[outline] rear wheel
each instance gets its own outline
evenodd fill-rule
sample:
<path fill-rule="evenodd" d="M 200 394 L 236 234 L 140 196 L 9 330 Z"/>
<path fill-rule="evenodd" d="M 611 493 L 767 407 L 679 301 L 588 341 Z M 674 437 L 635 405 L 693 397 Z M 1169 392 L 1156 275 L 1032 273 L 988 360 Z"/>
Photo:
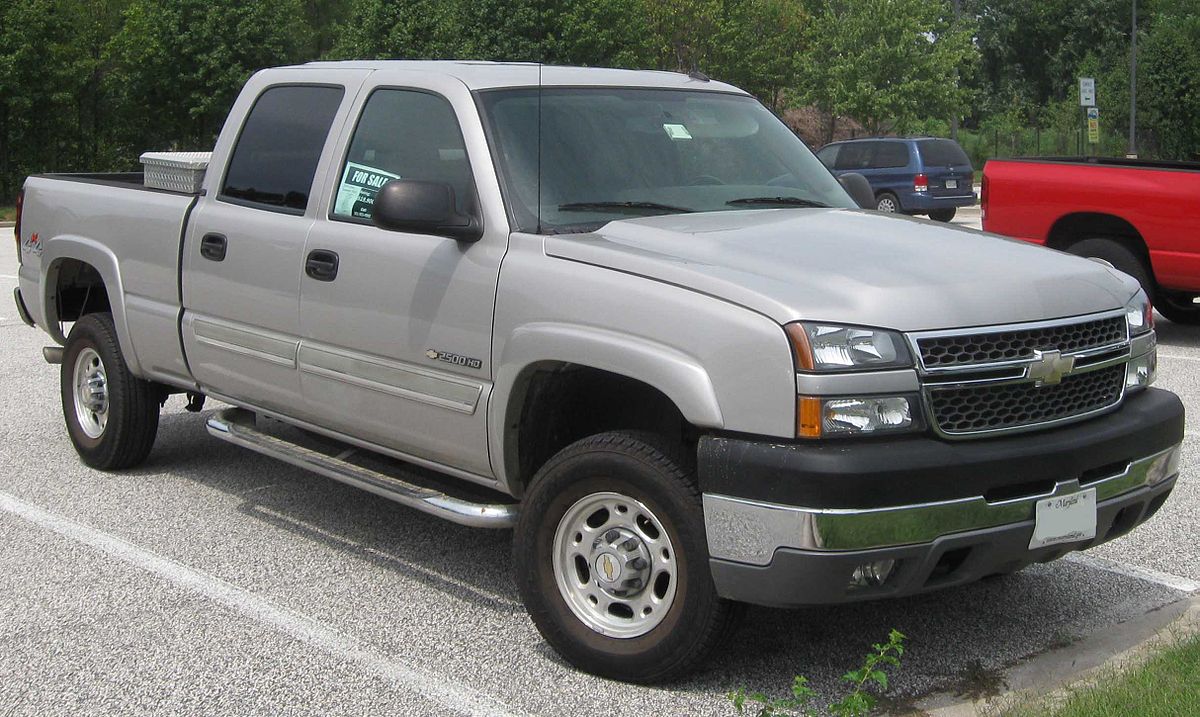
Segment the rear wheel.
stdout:
<path fill-rule="evenodd" d="M 69 436 L 84 464 L 103 470 L 113 470 L 134 467 L 148 456 L 156 436 L 159 416 L 159 401 L 154 385 L 131 374 L 120 350 L 111 314 L 106 313 L 87 314 L 76 322 L 68 338 L 61 368 L 61 391 L 63 412 Z"/>
<path fill-rule="evenodd" d="M 881 212 L 892 213 L 898 213 L 902 211 L 898 200 L 895 195 L 886 192 L 879 195 L 876 200 L 877 204 L 876 209 Z"/>
<path fill-rule="evenodd" d="M 700 497 L 687 458 L 649 435 L 627 432 L 609 432 L 585 438 L 562 450 L 540 470 L 528 490 L 514 536 L 515 575 L 525 606 L 541 634 L 554 649 L 574 666 L 600 676 L 636 683 L 658 682 L 676 677 L 693 668 L 712 650 L 733 623 L 734 605 L 717 596 L 710 573 Z"/>
<path fill-rule="evenodd" d="M 929 216 L 932 220 L 940 222 L 950 222 L 956 214 L 956 208 L 951 207 L 949 208 L 933 210 L 929 211 Z"/>
<path fill-rule="evenodd" d="M 1134 277 L 1151 298 L 1155 298 L 1155 289 L 1153 276 L 1143 260 L 1132 250 L 1117 240 L 1106 238 L 1089 238 L 1077 242 L 1066 248 L 1070 253 L 1085 257 L 1102 259 L 1121 271 Z"/>
<path fill-rule="evenodd" d="M 1159 293 L 1155 307 L 1161 314 L 1171 321 L 1176 323 L 1192 325 L 1200 324 L 1200 305 L 1194 302 L 1194 295 L 1188 294 L 1177 294 L 1163 291 Z"/>

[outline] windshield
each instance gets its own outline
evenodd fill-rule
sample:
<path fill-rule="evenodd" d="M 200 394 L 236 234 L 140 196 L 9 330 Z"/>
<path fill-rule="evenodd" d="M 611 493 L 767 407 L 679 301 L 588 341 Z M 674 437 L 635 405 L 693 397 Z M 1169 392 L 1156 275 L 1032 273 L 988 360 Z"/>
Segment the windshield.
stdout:
<path fill-rule="evenodd" d="M 749 97 L 722 93 L 676 90 L 602 88 L 546 88 L 539 93 L 537 89 L 499 90 L 480 93 L 480 103 L 516 230 L 547 233 L 589 231 L 615 219 L 666 214 L 788 207 L 851 207 L 855 205 L 837 181 L 796 136 L 761 104 Z"/>

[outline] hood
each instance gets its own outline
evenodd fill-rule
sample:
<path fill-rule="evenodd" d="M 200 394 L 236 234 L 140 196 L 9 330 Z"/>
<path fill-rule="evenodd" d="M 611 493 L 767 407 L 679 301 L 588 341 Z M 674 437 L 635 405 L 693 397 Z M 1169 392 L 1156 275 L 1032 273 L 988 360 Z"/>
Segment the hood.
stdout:
<path fill-rule="evenodd" d="M 593 233 L 548 236 L 544 244 L 548 255 L 609 268 L 680 286 L 745 306 L 783 323 L 803 319 L 862 325 L 910 331 L 1034 321 L 1120 309 L 1138 289 L 1135 280 L 1102 264 L 1024 242 L 924 220 L 850 209 L 774 209 L 673 215 L 613 221 Z"/>

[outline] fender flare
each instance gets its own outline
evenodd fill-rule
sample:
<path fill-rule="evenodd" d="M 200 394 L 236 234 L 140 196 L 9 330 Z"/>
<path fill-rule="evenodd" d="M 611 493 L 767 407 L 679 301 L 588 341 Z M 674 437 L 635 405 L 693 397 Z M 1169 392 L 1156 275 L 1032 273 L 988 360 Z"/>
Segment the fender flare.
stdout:
<path fill-rule="evenodd" d="M 658 390 L 671 400 L 687 422 L 700 427 L 718 429 L 725 427 L 716 392 L 708 373 L 696 358 L 667 345 L 644 338 L 583 325 L 545 322 L 519 326 L 504 344 L 493 389 L 489 397 L 487 422 L 492 468 L 502 485 L 510 486 L 506 440 L 506 426 L 512 401 L 519 383 L 531 367 L 544 363 L 568 363 L 602 370 L 644 383 Z"/>
<path fill-rule="evenodd" d="M 128 327 L 124 301 L 125 294 L 117 257 L 109 248 L 92 239 L 76 235 L 60 235 L 46 240 L 42 258 L 42 308 L 47 332 L 59 345 L 65 345 L 66 339 L 60 328 L 54 296 L 57 286 L 59 268 L 64 260 L 75 260 L 89 264 L 100 274 L 105 286 L 121 351 L 130 370 L 134 375 L 141 376 L 141 369 Z"/>

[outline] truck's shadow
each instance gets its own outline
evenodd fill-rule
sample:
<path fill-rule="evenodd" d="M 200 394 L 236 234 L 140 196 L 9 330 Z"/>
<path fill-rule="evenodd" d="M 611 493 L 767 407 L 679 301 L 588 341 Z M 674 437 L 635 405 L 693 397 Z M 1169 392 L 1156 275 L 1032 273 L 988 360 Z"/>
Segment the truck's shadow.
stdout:
<path fill-rule="evenodd" d="M 857 665 L 875 642 L 883 642 L 893 627 L 909 636 L 904 668 L 893 677 L 894 692 L 906 697 L 956 687 L 971 673 L 994 674 L 994 670 L 1185 598 L 1166 587 L 1062 561 L 1047 566 L 1034 566 L 1016 575 L 908 599 L 792 611 L 750 607 L 732 641 L 699 672 L 685 681 L 655 689 L 718 698 L 738 686 L 784 695 L 796 674 L 804 674 L 823 695 L 835 693 L 840 676 Z M 203 417 L 164 412 L 157 444 L 144 473 L 172 475 L 240 497 L 238 511 L 311 543 L 455 597 L 479 609 L 528 625 L 511 577 L 511 532 L 463 528 L 208 437 L 203 426 Z M 544 644 L 519 659 L 563 663 Z M 564 668 L 553 670 L 563 681 L 587 683 L 596 679 Z"/>
<path fill-rule="evenodd" d="M 1155 328 L 1160 346 L 1160 350 L 1165 349 L 1169 350 L 1168 346 L 1177 346 L 1195 348 L 1200 348 L 1200 326 L 1191 326 L 1170 321 L 1156 314 L 1155 319 Z"/>

